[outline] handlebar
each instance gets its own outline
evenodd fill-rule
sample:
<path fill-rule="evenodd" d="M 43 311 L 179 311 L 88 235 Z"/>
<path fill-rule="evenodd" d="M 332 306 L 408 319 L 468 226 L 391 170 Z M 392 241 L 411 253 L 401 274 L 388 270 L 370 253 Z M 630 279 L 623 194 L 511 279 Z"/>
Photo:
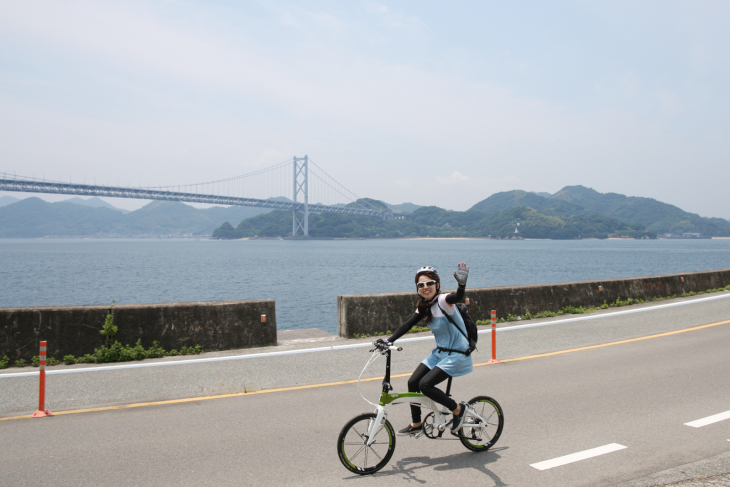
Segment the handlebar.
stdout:
<path fill-rule="evenodd" d="M 383 343 L 379 343 L 375 340 L 374 339 L 373 344 L 374 348 L 370 350 L 371 353 L 377 351 L 381 352 L 379 353 L 384 354 L 388 351 L 392 351 L 393 350 L 397 351 L 401 351 L 404 349 L 401 347 L 399 347 L 391 345 L 386 345 Z"/>

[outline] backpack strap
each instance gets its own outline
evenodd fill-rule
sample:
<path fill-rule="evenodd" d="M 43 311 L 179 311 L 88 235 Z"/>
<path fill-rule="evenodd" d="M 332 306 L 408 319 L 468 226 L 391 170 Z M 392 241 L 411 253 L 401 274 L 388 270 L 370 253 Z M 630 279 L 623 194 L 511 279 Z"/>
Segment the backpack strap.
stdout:
<path fill-rule="evenodd" d="M 439 351 L 443 351 L 451 353 L 451 352 L 455 352 L 463 354 L 469 356 L 473 350 L 471 347 L 471 341 L 466 333 L 461 330 L 455 322 L 440 306 L 437 301 L 437 305 L 443 314 L 466 339 L 469 347 L 470 348 L 466 351 L 467 352 L 453 349 L 448 349 L 440 347 L 437 347 Z"/>
<path fill-rule="evenodd" d="M 441 348 L 443 347 L 437 347 L 438 350 L 442 352 L 446 352 L 450 353 L 454 352 L 455 353 L 459 353 L 468 356 L 470 355 L 470 352 L 467 350 L 466 352 L 464 351 L 453 349 Z"/>

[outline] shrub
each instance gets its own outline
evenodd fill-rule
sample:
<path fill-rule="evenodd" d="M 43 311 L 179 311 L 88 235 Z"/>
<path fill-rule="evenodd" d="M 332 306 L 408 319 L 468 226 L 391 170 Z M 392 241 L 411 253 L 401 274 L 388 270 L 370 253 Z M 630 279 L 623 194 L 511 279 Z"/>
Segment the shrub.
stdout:
<path fill-rule="evenodd" d="M 93 354 L 88 354 L 78 357 L 71 355 L 64 355 L 63 362 L 68 365 L 87 363 L 104 363 L 137 360 L 160 357 L 167 355 L 177 356 L 175 355 L 199 354 L 203 352 L 202 346 L 198 345 L 187 347 L 182 347 L 180 351 L 174 350 L 167 352 L 154 341 L 151 347 L 145 350 L 139 338 L 133 348 L 128 344 L 124 345 L 114 338 L 118 331 L 118 327 L 113 324 L 113 314 L 109 313 L 106 317 L 99 334 L 106 337 L 105 345 L 95 349 Z M 48 359 L 48 365 L 55 365 L 59 363 L 56 359 Z M 38 367 L 38 357 L 33 357 L 33 365 Z M 115 307 L 115 301 L 112 301 L 111 306 Z M 16 365 L 22 362 L 16 360 Z"/>
<path fill-rule="evenodd" d="M 144 348 L 141 343 L 141 339 L 138 339 L 136 343 L 134 348 L 131 349 L 131 353 L 133 361 L 134 360 L 141 360 L 145 358 L 146 358 L 146 353 Z"/>
<path fill-rule="evenodd" d="M 118 331 L 118 327 L 113 324 L 113 314 L 109 313 L 106 317 L 103 325 L 100 334 L 106 337 L 106 346 L 111 348 L 114 343 L 114 337 Z M 111 304 L 111 308 L 115 306 L 115 301 L 113 300 Z"/>
<path fill-rule="evenodd" d="M 616 301 L 608 306 L 613 307 L 618 307 L 630 305 L 644 303 L 645 301 L 641 299 L 637 298 L 626 298 L 628 299 L 622 301 L 618 296 L 616 300 Z"/>
<path fill-rule="evenodd" d="M 2 358 L 0 358 L 0 369 L 2 369 L 7 368 L 9 363 L 9 358 L 5 354 Z"/>
<path fill-rule="evenodd" d="M 534 315 L 534 318 L 540 318 L 553 317 L 557 316 L 557 313 L 556 312 L 548 311 L 542 311 L 544 312 L 540 312 Z"/>
<path fill-rule="evenodd" d="M 51 366 L 60 364 L 58 360 L 52 357 L 47 357 L 46 361 L 46 365 Z M 31 360 L 31 365 L 34 367 L 39 367 L 40 365 L 40 357 L 38 356 L 34 356 Z"/>
<path fill-rule="evenodd" d="M 141 343 L 141 339 L 139 339 L 134 347 L 128 345 L 123 345 L 116 340 L 112 342 L 110 346 L 105 345 L 95 349 L 93 354 L 86 354 L 81 357 L 76 357 L 72 355 L 65 355 L 63 361 L 68 365 L 76 363 L 102 363 L 141 360 L 147 358 L 193 354 L 199 354 L 203 352 L 202 346 L 198 345 L 187 347 L 182 347 L 180 351 L 172 350 L 167 352 L 154 341 L 152 346 L 146 350 Z"/>
<path fill-rule="evenodd" d="M 157 342 L 158 341 L 154 340 L 152 345 L 147 351 L 147 358 L 155 358 L 162 357 L 165 355 L 165 351 L 163 348 L 159 347 Z"/>

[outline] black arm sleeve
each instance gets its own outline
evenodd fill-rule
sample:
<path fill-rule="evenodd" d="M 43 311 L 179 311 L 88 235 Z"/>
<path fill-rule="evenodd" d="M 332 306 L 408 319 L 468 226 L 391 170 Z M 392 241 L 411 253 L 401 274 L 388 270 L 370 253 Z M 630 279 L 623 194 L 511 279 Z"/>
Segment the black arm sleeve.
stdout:
<path fill-rule="evenodd" d="M 445 298 L 447 303 L 452 305 L 462 300 L 464 296 L 465 292 L 465 285 L 459 285 L 456 293 L 448 294 Z"/>
<path fill-rule="evenodd" d="M 389 342 L 392 343 L 405 334 L 418 322 L 422 319 L 422 315 L 418 313 L 414 313 L 411 317 L 398 328 L 388 339 Z"/>

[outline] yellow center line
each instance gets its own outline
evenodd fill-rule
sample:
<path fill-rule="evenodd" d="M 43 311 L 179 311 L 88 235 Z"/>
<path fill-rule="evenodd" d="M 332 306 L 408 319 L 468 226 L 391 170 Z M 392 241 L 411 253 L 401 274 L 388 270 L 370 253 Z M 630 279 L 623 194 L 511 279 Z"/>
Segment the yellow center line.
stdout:
<path fill-rule="evenodd" d="M 730 323 L 730 320 L 710 324 L 669 332 L 630 339 L 602 344 L 578 348 L 553 352 L 510 359 L 500 360 L 500 362 L 511 362 L 545 357 L 569 353 L 593 349 L 617 345 L 640 341 L 650 339 L 668 336 L 717 326 Z M 473 364 L 476 366 L 492 365 L 488 363 Z"/>
<path fill-rule="evenodd" d="M 336 382 L 280 388 L 246 392 L 188 398 L 121 405 L 82 409 L 55 412 L 52 416 L 57 416 L 93 412 L 125 409 L 143 407 L 185 403 L 224 398 L 300 390 L 341 385 L 356 384 L 358 380 L 350 380 Z M 679 330 L 630 339 L 590 346 L 541 354 L 509 359 L 500 360 L 501 363 L 520 361 L 588 350 L 629 343 L 684 333 L 713 327 L 730 323 L 730 320 Z M 19 416 L 0 418 L 0 422 L 14 420 L 32 418 L 32 414 Z M 362 382 L 383 380 L 383 376 L 372 378 L 362 379 Z M 405 374 L 391 375 L 391 379 L 411 376 L 410 372 Z M 493 365 L 486 362 L 473 365 L 475 367 Z"/>

